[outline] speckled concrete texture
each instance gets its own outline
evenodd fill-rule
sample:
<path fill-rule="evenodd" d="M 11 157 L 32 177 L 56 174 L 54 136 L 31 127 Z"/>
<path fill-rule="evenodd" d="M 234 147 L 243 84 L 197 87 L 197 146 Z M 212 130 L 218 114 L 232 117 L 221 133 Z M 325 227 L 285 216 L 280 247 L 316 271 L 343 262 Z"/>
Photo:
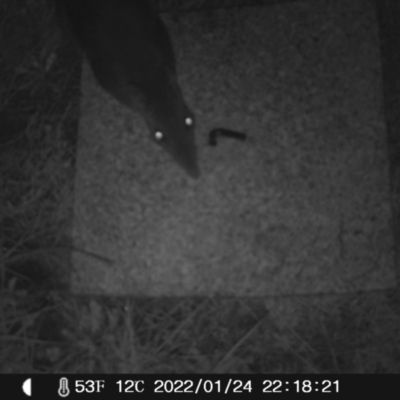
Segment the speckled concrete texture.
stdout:
<path fill-rule="evenodd" d="M 197 295 L 252 296 L 315 293 L 337 293 L 356 290 L 380 289 L 396 285 L 385 126 L 382 113 L 381 72 L 377 23 L 372 5 L 362 0 L 317 0 L 276 6 L 211 10 L 163 15 L 175 46 L 180 81 L 184 96 L 196 117 L 196 131 L 202 176 L 196 181 L 191 180 L 160 150 L 148 139 L 146 129 L 140 117 L 125 109 L 99 87 L 85 64 L 81 89 L 83 93 L 75 193 L 74 242 L 77 249 L 73 254 L 73 291 L 83 293 L 126 294 L 142 296 L 188 296 Z M 220 138 L 216 147 L 208 146 L 208 131 L 219 126 L 247 133 L 249 140 L 242 142 L 229 138 Z"/>

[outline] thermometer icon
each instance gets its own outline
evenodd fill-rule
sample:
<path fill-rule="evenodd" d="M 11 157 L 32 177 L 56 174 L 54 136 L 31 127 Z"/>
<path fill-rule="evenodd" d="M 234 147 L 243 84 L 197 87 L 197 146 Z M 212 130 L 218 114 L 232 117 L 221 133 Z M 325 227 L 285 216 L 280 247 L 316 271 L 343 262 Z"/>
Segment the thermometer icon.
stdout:
<path fill-rule="evenodd" d="M 60 385 L 58 391 L 59 396 L 62 397 L 66 397 L 69 395 L 70 391 L 68 387 L 68 382 L 67 378 L 63 377 L 64 378 L 60 378 Z"/>

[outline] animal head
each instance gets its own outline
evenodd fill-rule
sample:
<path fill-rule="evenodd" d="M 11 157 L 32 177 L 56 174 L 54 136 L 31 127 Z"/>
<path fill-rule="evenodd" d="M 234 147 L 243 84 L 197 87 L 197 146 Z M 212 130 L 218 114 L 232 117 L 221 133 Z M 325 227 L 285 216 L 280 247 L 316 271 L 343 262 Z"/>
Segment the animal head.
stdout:
<path fill-rule="evenodd" d="M 143 117 L 148 128 L 151 140 L 168 153 L 177 164 L 181 167 L 193 178 L 197 179 L 200 175 L 198 164 L 194 129 L 195 131 L 195 121 L 193 115 L 185 103 L 182 94 L 175 77 L 172 75 L 167 79 L 155 80 L 146 85 L 144 85 L 138 90 L 136 86 L 131 88 L 130 92 L 131 104 L 133 109 L 138 109 Z M 140 95 L 136 95 L 139 91 Z"/>
<path fill-rule="evenodd" d="M 55 0 L 62 25 L 74 35 L 88 59 L 95 77 L 101 86 L 123 104 L 132 109 L 141 113 L 149 129 L 152 140 L 166 151 L 191 177 L 195 178 L 199 176 L 194 133 L 194 118 L 185 103 L 177 81 L 174 52 L 167 30 L 152 8 L 150 2 L 143 0 Z"/>

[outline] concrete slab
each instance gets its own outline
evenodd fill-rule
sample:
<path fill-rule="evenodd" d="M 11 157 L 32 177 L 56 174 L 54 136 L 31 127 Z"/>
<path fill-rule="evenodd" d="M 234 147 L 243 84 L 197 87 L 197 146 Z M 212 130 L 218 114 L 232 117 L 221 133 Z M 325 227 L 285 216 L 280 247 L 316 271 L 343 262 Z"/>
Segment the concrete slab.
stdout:
<path fill-rule="evenodd" d="M 257 296 L 314 293 L 339 293 L 358 290 L 381 289 L 396 286 L 386 133 L 382 109 L 382 90 L 378 27 L 372 4 L 361 0 L 315 0 L 271 6 L 213 10 L 163 16 L 175 44 L 180 82 L 187 102 L 196 116 L 196 127 L 202 176 L 198 181 L 192 181 L 163 153 L 149 141 L 143 121 L 101 90 L 85 64 L 82 82 L 82 110 L 77 165 L 73 235 L 75 247 L 86 252 L 73 252 L 72 289 L 77 293 L 86 293 L 150 296 Z M 215 148 L 208 145 L 208 132 L 217 125 L 248 133 L 245 143 L 222 137 Z"/>

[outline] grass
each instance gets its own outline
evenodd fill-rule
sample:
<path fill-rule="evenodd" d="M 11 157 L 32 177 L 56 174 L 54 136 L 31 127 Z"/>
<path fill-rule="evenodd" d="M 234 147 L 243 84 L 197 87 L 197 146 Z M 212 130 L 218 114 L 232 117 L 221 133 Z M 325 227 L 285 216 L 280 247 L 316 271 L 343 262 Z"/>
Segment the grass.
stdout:
<path fill-rule="evenodd" d="M 0 70 L 6 84 L 1 86 L 0 103 L 2 140 L 0 157 L 0 373 L 125 373 L 140 372 L 175 373 L 179 372 L 262 373 L 400 373 L 400 303 L 398 290 L 333 296 L 313 296 L 288 298 L 282 314 L 278 316 L 274 305 L 266 299 L 239 299 L 187 298 L 156 299 L 116 297 L 75 296 L 69 292 L 69 274 L 68 251 L 71 247 L 70 232 L 72 214 L 75 153 L 73 136 L 69 135 L 78 117 L 76 99 L 69 91 L 76 62 L 68 69 L 59 60 L 62 40 L 57 30 L 53 14 L 44 1 L 8 0 L 1 4 Z"/>

